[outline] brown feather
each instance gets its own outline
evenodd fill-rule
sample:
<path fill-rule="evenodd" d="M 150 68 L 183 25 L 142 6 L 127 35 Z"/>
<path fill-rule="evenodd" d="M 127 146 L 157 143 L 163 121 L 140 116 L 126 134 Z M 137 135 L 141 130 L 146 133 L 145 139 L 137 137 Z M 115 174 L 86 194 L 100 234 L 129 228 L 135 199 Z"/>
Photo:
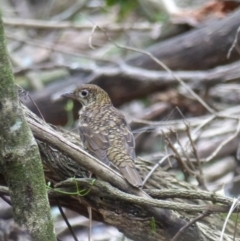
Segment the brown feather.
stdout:
<path fill-rule="evenodd" d="M 87 151 L 91 152 L 89 153 L 91 154 L 103 162 L 108 165 L 110 165 L 110 162 L 107 157 L 107 151 L 106 151 L 109 146 L 109 144 L 108 137 L 99 133 L 95 133 L 87 126 L 79 126 L 80 133 L 80 137 L 82 140 Z"/>
<path fill-rule="evenodd" d="M 119 169 L 120 171 L 127 180 L 130 183 L 134 186 L 138 187 L 142 187 L 142 181 L 138 173 L 138 172 L 135 167 L 134 167 L 127 165 L 124 167 L 119 167 Z"/>

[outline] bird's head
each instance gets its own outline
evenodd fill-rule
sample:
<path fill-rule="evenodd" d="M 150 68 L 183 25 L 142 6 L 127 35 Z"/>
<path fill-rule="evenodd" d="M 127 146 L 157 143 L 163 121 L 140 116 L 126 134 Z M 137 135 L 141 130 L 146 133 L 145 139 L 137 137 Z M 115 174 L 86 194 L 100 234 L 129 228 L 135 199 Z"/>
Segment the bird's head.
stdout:
<path fill-rule="evenodd" d="M 73 92 L 64 94 L 61 96 L 68 98 L 74 99 L 79 101 L 83 106 L 94 105 L 98 105 L 111 104 L 111 101 L 107 93 L 102 89 L 96 85 L 90 84 L 86 84 L 76 88 Z"/>

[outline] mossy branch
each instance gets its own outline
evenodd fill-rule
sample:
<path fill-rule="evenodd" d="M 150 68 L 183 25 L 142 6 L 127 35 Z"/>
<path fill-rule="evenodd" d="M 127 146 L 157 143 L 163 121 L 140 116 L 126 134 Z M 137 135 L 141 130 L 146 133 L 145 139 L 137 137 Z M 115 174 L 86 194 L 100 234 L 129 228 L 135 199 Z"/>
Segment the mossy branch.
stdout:
<path fill-rule="evenodd" d="M 17 92 L 15 87 L 13 74 L 6 47 L 3 25 L 0 15 L 0 103 L 0 109 L 1 113 L 0 118 L 0 161 L 1 171 L 6 181 L 9 188 L 15 221 L 20 225 L 27 227 L 34 240 L 39 241 L 52 241 L 56 240 L 46 192 L 45 182 L 41 160 L 37 144 L 27 123 L 20 105 Z"/>

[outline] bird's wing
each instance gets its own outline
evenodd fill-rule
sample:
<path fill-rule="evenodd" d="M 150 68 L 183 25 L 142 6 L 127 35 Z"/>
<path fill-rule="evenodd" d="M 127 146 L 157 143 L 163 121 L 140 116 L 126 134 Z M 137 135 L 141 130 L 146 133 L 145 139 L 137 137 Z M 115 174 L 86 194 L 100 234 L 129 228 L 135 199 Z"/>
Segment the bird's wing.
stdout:
<path fill-rule="evenodd" d="M 131 131 L 129 126 L 127 126 L 129 125 L 125 126 L 124 136 L 126 141 L 126 145 L 128 153 L 134 161 L 136 159 L 135 148 L 135 140 L 133 135 Z"/>
<path fill-rule="evenodd" d="M 95 130 L 88 125 L 86 124 L 79 126 L 80 134 L 80 138 L 81 138 L 86 149 L 94 156 L 103 162 L 108 165 L 110 165 L 110 162 L 108 158 L 107 157 L 107 149 L 109 146 L 108 132 L 100 132 Z"/>
<path fill-rule="evenodd" d="M 135 148 L 135 140 L 130 128 L 126 121 L 124 116 L 120 113 L 119 112 L 118 125 L 122 134 L 123 134 L 125 141 L 125 145 L 128 153 L 134 161 L 136 159 Z"/>

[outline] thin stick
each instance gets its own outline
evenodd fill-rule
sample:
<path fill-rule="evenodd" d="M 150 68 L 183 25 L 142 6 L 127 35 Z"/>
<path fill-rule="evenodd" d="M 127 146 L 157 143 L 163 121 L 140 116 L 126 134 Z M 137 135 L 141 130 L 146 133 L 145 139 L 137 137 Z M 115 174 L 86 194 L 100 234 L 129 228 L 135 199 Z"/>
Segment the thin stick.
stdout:
<path fill-rule="evenodd" d="M 75 241 L 79 241 L 78 240 L 71 226 L 71 225 L 68 220 L 61 206 L 60 205 L 59 201 L 57 198 L 56 200 L 58 204 L 58 208 L 64 220 L 67 225 L 67 226 Z"/>
<path fill-rule="evenodd" d="M 198 155 L 196 148 L 193 141 L 191 137 L 190 128 L 188 124 L 187 127 L 187 134 L 191 144 L 194 155 L 197 161 L 199 173 L 199 175 L 197 175 L 199 184 L 199 186 L 200 184 L 203 189 L 204 187 L 204 190 L 207 190 L 207 188 L 204 180 L 202 167 L 199 156 Z"/>
<path fill-rule="evenodd" d="M 174 155 L 171 154 L 169 154 L 165 156 L 156 164 L 152 168 L 145 178 L 142 184 L 142 189 L 146 183 L 151 176 L 154 172 L 159 166 L 161 164 L 167 159 L 172 156 Z"/>
<path fill-rule="evenodd" d="M 210 213 L 208 211 L 204 211 L 203 214 L 202 214 L 198 216 L 194 219 L 188 223 L 178 231 L 176 235 L 171 239 L 171 241 L 175 241 L 179 240 L 179 238 L 183 233 L 187 229 L 192 225 L 198 221 L 199 220 L 209 215 Z"/>

